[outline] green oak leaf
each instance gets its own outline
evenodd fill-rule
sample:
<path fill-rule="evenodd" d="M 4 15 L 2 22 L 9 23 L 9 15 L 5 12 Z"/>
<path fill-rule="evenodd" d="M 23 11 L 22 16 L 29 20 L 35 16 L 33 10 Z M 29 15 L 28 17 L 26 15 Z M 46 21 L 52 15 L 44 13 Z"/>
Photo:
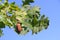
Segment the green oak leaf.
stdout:
<path fill-rule="evenodd" d="M 2 22 L 0 22 L 0 28 L 5 28 L 5 24 Z"/>
<path fill-rule="evenodd" d="M 0 37 L 4 34 L 1 32 L 3 32 L 0 28 Z"/>
<path fill-rule="evenodd" d="M 22 0 L 24 6 L 25 5 L 31 5 L 29 4 L 34 2 L 34 0 Z"/>

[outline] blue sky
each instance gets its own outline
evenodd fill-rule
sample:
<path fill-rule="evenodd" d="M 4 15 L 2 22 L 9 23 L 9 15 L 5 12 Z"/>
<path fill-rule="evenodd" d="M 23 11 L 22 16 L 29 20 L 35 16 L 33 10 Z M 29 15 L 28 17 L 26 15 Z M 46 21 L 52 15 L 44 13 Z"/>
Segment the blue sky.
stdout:
<path fill-rule="evenodd" d="M 37 5 L 41 8 L 40 12 L 41 10 L 41 14 L 44 14 L 49 17 L 50 23 L 50 24 L 47 30 L 43 30 L 36 35 L 32 35 L 31 32 L 30 32 L 25 35 L 19 35 L 12 30 L 7 27 L 5 28 L 3 32 L 4 34 L 0 39 L 1 40 L 60 40 L 60 0 L 35 0 L 35 3 L 31 4 L 33 5 Z M 20 2 L 19 1 L 21 0 L 13 0 L 14 1 L 16 1 L 16 4 L 21 5 L 19 4 Z M 13 1 L 12 0 L 8 0 L 10 1 L 8 2 L 12 2 Z"/>

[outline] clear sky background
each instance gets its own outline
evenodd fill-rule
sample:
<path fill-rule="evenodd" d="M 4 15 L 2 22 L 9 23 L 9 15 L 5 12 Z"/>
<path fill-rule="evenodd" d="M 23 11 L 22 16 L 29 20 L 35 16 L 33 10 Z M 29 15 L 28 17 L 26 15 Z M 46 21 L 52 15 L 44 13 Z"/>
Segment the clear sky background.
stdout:
<path fill-rule="evenodd" d="M 40 12 L 41 10 L 41 14 L 44 14 L 49 17 L 50 23 L 50 24 L 47 30 L 43 30 L 36 35 L 32 35 L 31 31 L 25 35 L 19 35 L 12 30 L 7 27 L 5 28 L 3 32 L 4 34 L 0 39 L 1 40 L 60 40 L 60 0 L 35 0 L 35 3 L 31 4 L 33 5 L 37 5 L 41 8 Z M 22 2 L 19 0 L 9 0 L 9 2 L 11 2 L 15 1 L 17 3 L 15 4 L 22 5 L 20 3 Z"/>

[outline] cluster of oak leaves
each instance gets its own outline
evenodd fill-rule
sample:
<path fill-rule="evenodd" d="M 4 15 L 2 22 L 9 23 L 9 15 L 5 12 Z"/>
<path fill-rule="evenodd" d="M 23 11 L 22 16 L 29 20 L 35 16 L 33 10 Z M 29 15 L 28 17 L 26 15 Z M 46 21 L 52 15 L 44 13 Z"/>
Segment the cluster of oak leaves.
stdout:
<path fill-rule="evenodd" d="M 14 3 L 16 2 L 9 3 L 8 0 L 4 0 L 4 2 L 1 1 L 3 0 L 0 0 L 0 37 L 3 33 L 1 32 L 3 32 L 2 28 L 5 28 L 7 25 L 9 28 L 13 28 L 15 32 L 17 32 L 19 34 L 25 34 L 31 30 L 33 35 L 35 33 L 36 34 L 42 30 L 43 29 L 47 29 L 48 28 L 49 22 L 48 17 L 45 17 L 45 15 L 41 15 L 40 12 L 40 8 L 37 6 L 32 6 L 29 4 L 34 2 L 34 0 L 22 0 L 23 5 L 22 3 L 21 7 L 19 7 L 19 6 Z"/>

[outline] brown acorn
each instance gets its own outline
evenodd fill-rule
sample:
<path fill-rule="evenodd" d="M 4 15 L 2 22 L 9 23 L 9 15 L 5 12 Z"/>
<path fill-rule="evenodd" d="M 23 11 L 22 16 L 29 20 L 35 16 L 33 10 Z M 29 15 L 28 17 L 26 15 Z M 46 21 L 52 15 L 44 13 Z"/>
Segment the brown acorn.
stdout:
<path fill-rule="evenodd" d="M 16 25 L 17 32 L 20 33 L 22 30 L 22 28 L 19 21 Z"/>

